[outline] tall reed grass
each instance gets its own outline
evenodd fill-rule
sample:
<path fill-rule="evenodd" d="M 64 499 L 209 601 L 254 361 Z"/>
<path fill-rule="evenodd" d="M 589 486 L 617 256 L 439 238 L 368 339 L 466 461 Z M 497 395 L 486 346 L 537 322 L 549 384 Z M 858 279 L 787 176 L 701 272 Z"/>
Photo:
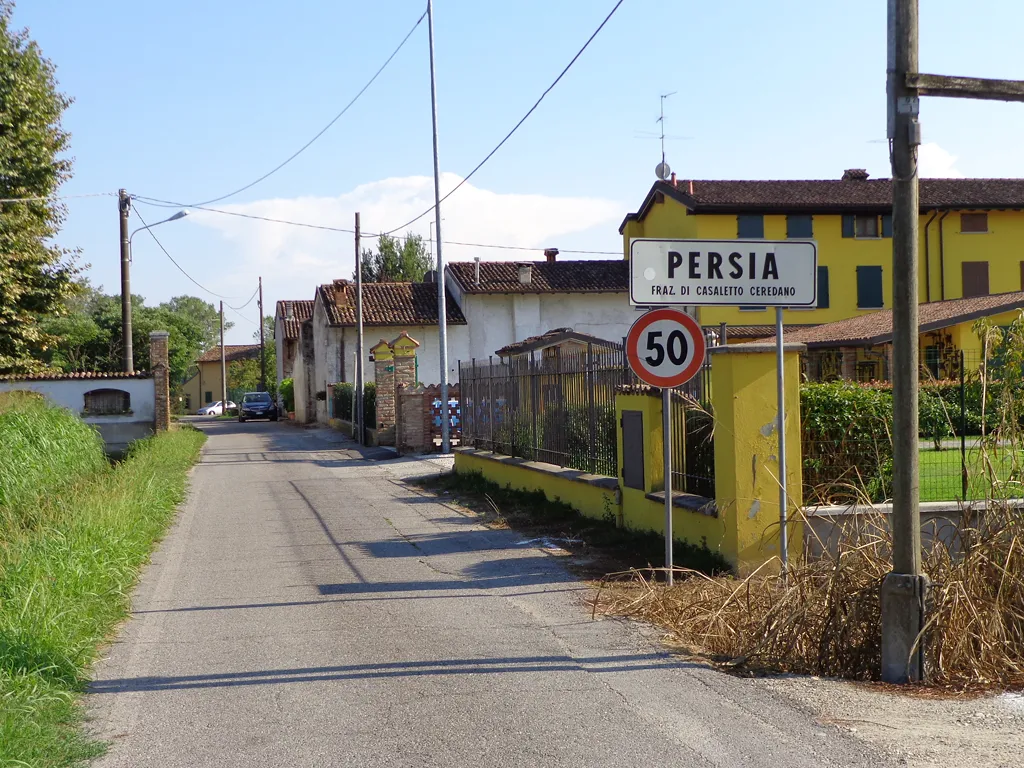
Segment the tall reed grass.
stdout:
<path fill-rule="evenodd" d="M 193 429 L 174 430 L 134 444 L 125 459 L 115 466 L 107 463 L 96 435 L 72 414 L 30 397 L 9 397 L 0 402 L 0 440 L 5 448 L 0 470 L 0 765 L 70 766 L 101 752 L 103 746 L 87 739 L 80 730 L 81 715 L 77 701 L 86 684 L 89 666 L 116 624 L 127 615 L 130 592 L 155 542 L 162 536 L 184 494 L 187 470 L 196 459 L 204 437 Z"/>

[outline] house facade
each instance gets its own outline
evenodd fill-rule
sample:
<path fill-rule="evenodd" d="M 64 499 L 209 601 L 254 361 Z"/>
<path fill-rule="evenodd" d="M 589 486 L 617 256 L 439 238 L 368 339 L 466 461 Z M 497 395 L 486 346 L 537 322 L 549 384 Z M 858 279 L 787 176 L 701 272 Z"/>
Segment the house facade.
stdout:
<path fill-rule="evenodd" d="M 185 399 L 185 411 L 191 414 L 208 404 L 221 400 L 222 394 L 221 361 L 221 349 L 219 345 L 206 350 L 196 361 L 196 370 L 183 386 L 183 395 Z M 231 362 L 260 358 L 260 344 L 250 345 L 225 345 L 225 360 L 229 366 Z"/>
<path fill-rule="evenodd" d="M 327 391 L 328 386 L 340 382 L 355 382 L 357 339 L 354 283 L 347 280 L 336 280 L 317 287 L 310 320 L 301 324 L 293 374 L 295 382 L 296 418 L 301 421 L 327 423 L 330 415 L 328 400 L 319 398 L 318 393 Z M 437 283 L 367 283 L 363 284 L 364 374 L 368 382 L 374 379 L 369 350 L 382 339 L 389 340 L 397 337 L 404 331 L 419 342 L 417 380 L 427 383 L 437 383 L 440 379 L 440 362 L 438 332 Z M 450 293 L 447 297 L 448 357 L 450 379 L 457 377 L 457 361 L 468 352 L 466 319 Z"/>
<path fill-rule="evenodd" d="M 281 300 L 276 303 L 274 340 L 276 349 L 277 368 L 276 373 L 278 383 L 293 376 L 293 371 L 297 350 L 301 323 L 312 318 L 314 300 Z"/>
<path fill-rule="evenodd" d="M 863 170 L 850 169 L 838 180 L 778 181 L 656 181 L 638 211 L 627 215 L 620 228 L 627 260 L 631 238 L 678 238 L 719 240 L 812 238 L 818 242 L 818 304 L 814 308 L 785 310 L 784 321 L 787 325 L 814 325 L 862 315 L 892 306 L 891 179 L 870 179 Z M 920 179 L 920 303 L 927 303 L 1024 289 L 1024 179 Z M 774 312 L 765 308 L 701 307 L 695 311 L 703 326 L 767 326 L 773 322 Z"/>
<path fill-rule="evenodd" d="M 468 350 L 462 358 L 484 360 L 511 344 L 542 335 L 554 329 L 568 328 L 579 333 L 620 342 L 637 316 L 637 311 L 628 301 L 628 264 L 622 260 L 572 260 L 558 261 L 550 257 L 545 261 L 517 263 L 511 262 L 455 262 L 448 266 L 447 284 L 466 317 L 468 328 Z"/>

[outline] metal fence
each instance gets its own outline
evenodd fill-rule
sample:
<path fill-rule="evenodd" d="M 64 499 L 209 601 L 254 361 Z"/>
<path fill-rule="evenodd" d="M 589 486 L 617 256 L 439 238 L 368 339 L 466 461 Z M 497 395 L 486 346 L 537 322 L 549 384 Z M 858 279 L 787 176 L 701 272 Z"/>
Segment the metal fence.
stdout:
<path fill-rule="evenodd" d="M 556 347 L 504 360 L 461 361 L 459 365 L 463 445 L 614 477 L 618 475 L 617 434 L 615 395 L 619 388 L 640 383 L 628 367 L 623 349 L 592 344 L 575 348 Z M 672 485 L 674 491 L 713 496 L 713 448 L 710 409 L 710 366 L 706 361 L 697 377 L 675 391 L 672 414 L 674 439 Z"/>

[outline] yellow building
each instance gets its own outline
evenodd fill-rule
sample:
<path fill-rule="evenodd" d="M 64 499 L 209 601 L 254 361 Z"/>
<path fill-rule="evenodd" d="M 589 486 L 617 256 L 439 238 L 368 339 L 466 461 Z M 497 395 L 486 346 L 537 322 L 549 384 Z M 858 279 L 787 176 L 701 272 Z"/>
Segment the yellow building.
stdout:
<path fill-rule="evenodd" d="M 818 242 L 818 307 L 784 311 L 786 325 L 814 325 L 860 316 L 892 305 L 891 179 L 870 179 L 865 171 L 854 169 L 846 171 L 841 180 L 775 181 L 656 181 L 639 210 L 626 216 L 620 228 L 627 260 L 630 240 L 639 237 L 703 239 L 710 240 L 812 238 Z M 920 297 L 921 303 L 1024 290 L 1024 179 L 922 179 L 920 183 L 921 216 Z M 747 340 L 775 332 L 773 328 L 757 334 L 755 327 L 774 324 L 774 312 L 765 308 L 699 307 L 696 315 L 703 326 L 715 327 L 724 322 Z"/>
<path fill-rule="evenodd" d="M 203 353 L 196 361 L 197 370 L 183 385 L 183 394 L 185 399 L 184 408 L 187 413 L 194 413 L 201 407 L 220 400 L 222 396 L 221 361 L 220 346 L 215 346 Z M 225 360 L 229 366 L 231 362 L 251 359 L 258 359 L 260 355 L 260 344 L 249 345 L 225 345 Z"/>

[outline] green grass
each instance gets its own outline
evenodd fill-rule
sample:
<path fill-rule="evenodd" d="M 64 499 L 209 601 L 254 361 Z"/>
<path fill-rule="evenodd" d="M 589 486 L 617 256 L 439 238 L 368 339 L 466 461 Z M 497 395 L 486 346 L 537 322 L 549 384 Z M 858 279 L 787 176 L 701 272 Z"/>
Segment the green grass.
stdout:
<path fill-rule="evenodd" d="M 979 448 L 969 448 L 966 452 L 966 465 L 968 477 L 968 499 L 1002 498 L 1023 497 L 1024 493 L 1020 469 L 1024 463 L 1024 455 L 1010 448 L 997 448 L 987 449 L 984 454 Z M 946 501 L 957 500 L 962 497 L 962 466 L 959 448 L 948 448 L 940 451 L 932 449 L 921 450 L 919 455 L 920 501 Z M 994 487 L 991 479 L 993 471 L 997 482 Z M 991 472 L 985 460 L 986 454 L 991 465 Z"/>
<path fill-rule="evenodd" d="M 103 745 L 87 738 L 80 729 L 82 716 L 78 701 L 99 648 L 128 612 L 130 591 L 156 540 L 162 536 L 184 494 L 187 470 L 196 459 L 204 437 L 192 428 L 177 429 L 134 444 L 125 459 L 112 467 L 89 429 L 70 413 L 26 398 L 0 400 L 0 445 L 17 444 L 19 449 L 0 458 L 0 622 L 0 765 L 73 766 L 102 752 Z"/>

